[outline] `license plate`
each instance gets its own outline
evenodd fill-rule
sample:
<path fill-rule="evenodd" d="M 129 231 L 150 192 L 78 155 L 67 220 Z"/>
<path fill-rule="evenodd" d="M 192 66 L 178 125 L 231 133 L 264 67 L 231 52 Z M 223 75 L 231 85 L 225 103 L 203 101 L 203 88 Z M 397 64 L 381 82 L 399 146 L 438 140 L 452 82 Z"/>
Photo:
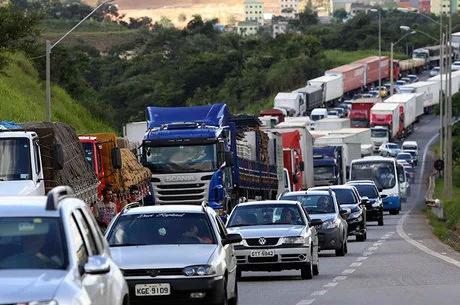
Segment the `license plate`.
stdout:
<path fill-rule="evenodd" d="M 166 283 L 164 284 L 139 284 L 135 285 L 135 292 L 136 296 L 156 296 L 169 295 L 171 294 L 170 285 L 171 284 Z"/>
<path fill-rule="evenodd" d="M 251 257 L 273 257 L 275 255 L 274 250 L 252 250 L 250 254 Z"/>

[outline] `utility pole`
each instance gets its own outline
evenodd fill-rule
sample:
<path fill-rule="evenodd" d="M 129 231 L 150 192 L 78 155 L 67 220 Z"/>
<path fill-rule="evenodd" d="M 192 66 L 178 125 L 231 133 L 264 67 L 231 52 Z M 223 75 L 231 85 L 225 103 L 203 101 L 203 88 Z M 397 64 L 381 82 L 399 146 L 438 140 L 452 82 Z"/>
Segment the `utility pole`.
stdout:
<path fill-rule="evenodd" d="M 453 1 L 451 0 L 450 5 L 449 24 L 447 33 L 449 61 L 448 66 L 448 90 L 449 90 L 446 108 L 446 139 L 445 143 L 446 147 L 445 173 L 444 180 L 444 192 L 448 200 L 452 200 L 452 168 L 453 164 L 452 159 L 452 73 L 451 69 L 452 55 L 452 39 L 451 35 L 452 25 Z"/>

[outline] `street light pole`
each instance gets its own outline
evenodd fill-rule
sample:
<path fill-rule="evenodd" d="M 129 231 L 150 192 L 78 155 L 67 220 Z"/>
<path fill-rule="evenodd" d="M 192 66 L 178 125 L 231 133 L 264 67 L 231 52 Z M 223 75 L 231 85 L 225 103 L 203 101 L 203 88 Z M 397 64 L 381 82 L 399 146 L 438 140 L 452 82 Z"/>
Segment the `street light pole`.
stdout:
<path fill-rule="evenodd" d="M 106 0 L 102 2 L 85 17 L 70 30 L 66 33 L 53 44 L 51 44 L 49 40 L 46 40 L 46 121 L 51 122 L 51 100 L 50 67 L 50 62 L 51 50 L 66 37 L 72 32 L 82 23 L 87 19 L 102 6 L 107 3 L 115 0 Z"/>
<path fill-rule="evenodd" d="M 444 192 L 448 200 L 452 200 L 452 168 L 453 164 L 452 159 L 452 72 L 451 68 L 452 60 L 452 39 L 451 35 L 452 25 L 453 4 L 450 0 L 450 7 L 449 22 L 447 34 L 448 46 L 448 64 L 447 68 L 448 72 L 448 96 L 446 108 L 446 139 L 445 143 L 446 147 L 445 169 L 444 184 Z"/>
<path fill-rule="evenodd" d="M 379 15 L 379 56 L 379 65 L 378 69 L 379 77 L 379 96 L 380 100 L 382 100 L 381 89 L 382 84 L 381 83 L 381 12 L 380 10 L 378 11 Z"/>
<path fill-rule="evenodd" d="M 390 68 L 390 95 L 393 95 L 394 85 L 394 75 L 393 56 L 393 50 L 394 46 L 393 42 L 391 42 L 390 53 Z"/>

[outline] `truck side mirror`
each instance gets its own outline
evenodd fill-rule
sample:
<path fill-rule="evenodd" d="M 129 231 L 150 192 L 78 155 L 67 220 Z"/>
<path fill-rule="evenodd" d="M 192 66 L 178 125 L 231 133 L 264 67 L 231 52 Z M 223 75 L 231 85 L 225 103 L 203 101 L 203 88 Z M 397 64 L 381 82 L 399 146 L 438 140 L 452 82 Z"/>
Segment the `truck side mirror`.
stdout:
<path fill-rule="evenodd" d="M 56 170 L 62 170 L 64 166 L 64 153 L 61 144 L 54 144 L 53 147 L 53 168 Z"/>
<path fill-rule="evenodd" d="M 118 147 L 113 147 L 111 150 L 111 155 L 112 167 L 115 169 L 121 169 L 122 165 L 122 161 L 120 148 Z"/>
<path fill-rule="evenodd" d="M 300 171 L 302 171 L 303 172 L 305 168 L 305 166 L 304 161 L 300 161 L 300 165 L 299 163 L 300 167 Z"/>
<path fill-rule="evenodd" d="M 226 151 L 225 154 L 225 162 L 227 167 L 230 167 L 234 165 L 233 153 L 229 151 Z"/>
<path fill-rule="evenodd" d="M 300 181 L 298 181 L 298 176 L 295 174 L 294 173 L 292 177 L 293 179 L 293 183 L 296 184 Z"/>

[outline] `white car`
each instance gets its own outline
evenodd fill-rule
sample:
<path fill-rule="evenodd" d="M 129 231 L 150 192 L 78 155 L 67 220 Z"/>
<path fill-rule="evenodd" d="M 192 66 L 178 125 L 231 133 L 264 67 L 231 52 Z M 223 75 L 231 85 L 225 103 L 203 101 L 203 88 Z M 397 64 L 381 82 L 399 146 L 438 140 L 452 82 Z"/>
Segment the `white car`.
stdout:
<path fill-rule="evenodd" d="M 0 197 L 0 288 L 0 303 L 5 304 L 27 304 L 48 305 L 67 304 L 124 305 L 129 304 L 128 287 L 120 270 L 112 259 L 108 244 L 102 235 L 95 220 L 86 204 L 73 196 L 71 187 L 59 186 L 51 190 L 47 196 L 34 196 Z"/>
<path fill-rule="evenodd" d="M 327 118 L 331 118 L 336 119 L 340 118 L 340 117 L 339 113 L 335 110 L 329 110 L 327 114 Z"/>
<path fill-rule="evenodd" d="M 434 67 L 430 72 L 430 76 L 432 76 L 432 77 L 440 74 L 440 67 Z"/>
<path fill-rule="evenodd" d="M 452 71 L 460 70 L 460 61 L 454 61 L 456 62 L 452 63 L 451 68 Z"/>

